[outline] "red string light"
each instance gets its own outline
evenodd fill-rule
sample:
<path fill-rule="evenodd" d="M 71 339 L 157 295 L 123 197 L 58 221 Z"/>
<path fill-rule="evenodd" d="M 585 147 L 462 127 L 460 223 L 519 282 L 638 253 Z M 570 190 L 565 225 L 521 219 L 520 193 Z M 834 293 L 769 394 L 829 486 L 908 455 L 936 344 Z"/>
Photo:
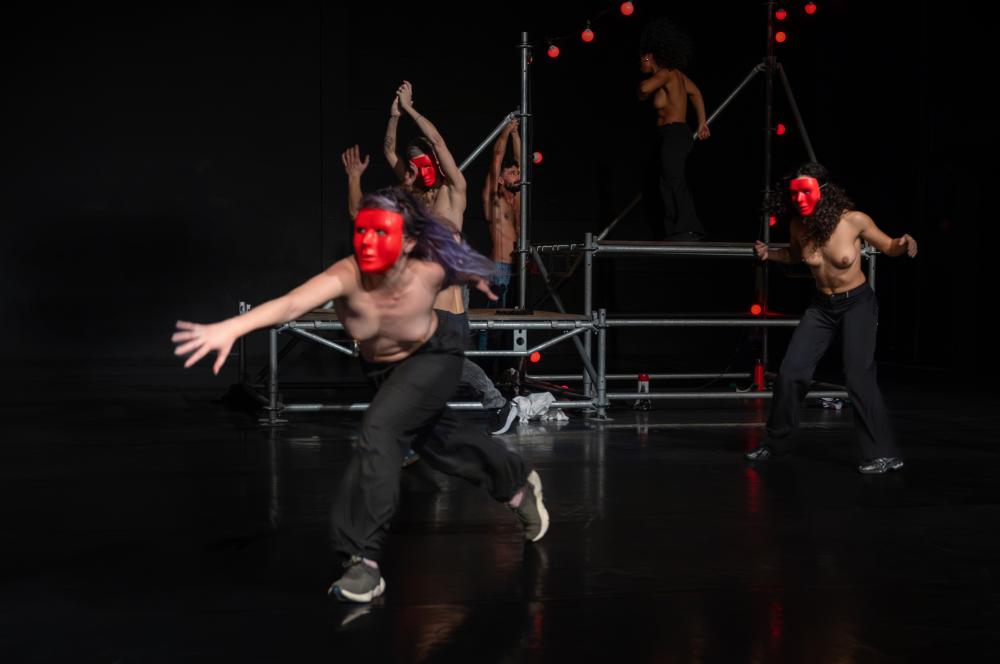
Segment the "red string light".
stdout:
<path fill-rule="evenodd" d="M 808 2 L 805 6 L 805 10 L 806 14 L 810 15 L 814 15 L 818 8 L 815 2 Z"/>
<path fill-rule="evenodd" d="M 542 163 L 543 159 L 543 154 L 539 151 L 534 151 L 533 154 L 533 162 L 534 164 L 538 164 Z"/>
<path fill-rule="evenodd" d="M 625 2 L 621 4 L 620 9 L 621 13 L 626 16 L 631 16 L 634 12 L 634 6 L 632 2 Z"/>
<path fill-rule="evenodd" d="M 775 34 L 775 41 L 779 43 L 783 43 L 786 41 L 787 37 L 786 33 L 782 31 L 780 31 Z"/>
<path fill-rule="evenodd" d="M 541 359 L 541 353 L 537 351 L 536 351 L 532 353 L 531 353 L 529 357 L 530 362 L 534 363 L 538 363 Z"/>
<path fill-rule="evenodd" d="M 781 8 L 775 12 L 775 16 L 777 20 L 782 21 L 787 18 L 788 13 L 785 9 Z"/>
<path fill-rule="evenodd" d="M 584 42 L 589 43 L 594 40 L 594 34 L 593 30 L 589 26 L 589 21 L 587 26 L 581 34 L 581 38 Z"/>
<path fill-rule="evenodd" d="M 769 220 L 769 226 L 773 227 L 777 225 L 777 219 L 776 215 L 770 215 Z"/>
<path fill-rule="evenodd" d="M 555 45 L 553 44 L 548 47 L 547 53 L 550 58 L 554 59 L 558 57 L 560 53 L 560 49 Z"/>
<path fill-rule="evenodd" d="M 778 123 L 776 129 L 776 134 L 780 136 L 784 135 L 787 131 L 787 127 L 783 124 L 782 123 Z"/>
<path fill-rule="evenodd" d="M 750 308 L 750 313 L 755 316 L 759 316 L 763 310 L 762 305 L 754 303 Z"/>

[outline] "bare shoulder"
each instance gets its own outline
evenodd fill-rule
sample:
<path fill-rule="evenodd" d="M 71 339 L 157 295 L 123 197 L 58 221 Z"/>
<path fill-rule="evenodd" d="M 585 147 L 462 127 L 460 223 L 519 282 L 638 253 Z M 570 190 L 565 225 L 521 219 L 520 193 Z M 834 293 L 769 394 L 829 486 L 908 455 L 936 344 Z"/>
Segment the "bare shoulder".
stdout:
<path fill-rule="evenodd" d="M 865 213 L 857 210 L 848 210 L 841 216 L 841 221 L 858 230 L 859 232 L 872 227 L 874 223 L 871 217 Z"/>
<path fill-rule="evenodd" d="M 410 267 L 419 278 L 426 283 L 436 285 L 443 282 L 445 275 L 444 269 L 441 265 L 434 261 L 419 259 L 409 261 Z"/>
<path fill-rule="evenodd" d="M 343 286 L 343 295 L 348 295 L 356 290 L 361 281 L 360 278 L 361 273 L 355 257 L 352 255 L 337 261 L 325 270 L 325 274 L 332 277 L 337 277 L 341 282 Z"/>

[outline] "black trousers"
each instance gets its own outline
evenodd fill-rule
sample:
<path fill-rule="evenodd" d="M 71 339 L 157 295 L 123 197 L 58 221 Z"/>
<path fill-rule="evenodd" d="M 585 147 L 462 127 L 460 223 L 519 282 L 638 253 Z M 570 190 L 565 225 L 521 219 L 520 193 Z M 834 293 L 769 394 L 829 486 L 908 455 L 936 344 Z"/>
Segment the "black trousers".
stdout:
<path fill-rule="evenodd" d="M 693 200 L 685 178 L 686 160 L 694 145 L 692 131 L 687 123 L 679 122 L 658 126 L 660 137 L 660 169 L 659 188 L 664 207 L 664 225 L 667 238 L 673 235 L 684 233 L 692 233 L 704 235 L 705 231 L 696 214 Z"/>
<path fill-rule="evenodd" d="M 867 283 L 848 292 L 830 296 L 817 292 L 794 332 L 777 377 L 770 416 L 767 426 L 767 444 L 783 452 L 791 447 L 791 435 L 799 424 L 800 407 L 810 386 L 816 366 L 831 343 L 838 328 L 843 332 L 843 361 L 847 387 L 852 402 L 861 460 L 899 456 L 899 451 L 894 441 L 884 402 L 878 386 L 874 356 L 878 313 L 878 307 L 874 292 Z"/>
<path fill-rule="evenodd" d="M 332 506 L 330 518 L 330 538 L 333 551 L 344 556 L 358 555 L 379 561 L 391 521 L 399 502 L 401 464 L 405 450 L 412 448 L 432 467 L 446 474 L 459 477 L 483 488 L 497 501 L 506 502 L 525 484 L 529 470 L 521 457 L 507 449 L 476 426 L 459 420 L 445 405 L 454 394 L 462 373 L 464 339 L 454 326 L 440 321 L 436 333 L 413 354 L 399 362 L 386 364 L 361 363 L 366 374 L 378 389 L 362 420 L 360 437 L 356 451 L 345 472 Z"/>

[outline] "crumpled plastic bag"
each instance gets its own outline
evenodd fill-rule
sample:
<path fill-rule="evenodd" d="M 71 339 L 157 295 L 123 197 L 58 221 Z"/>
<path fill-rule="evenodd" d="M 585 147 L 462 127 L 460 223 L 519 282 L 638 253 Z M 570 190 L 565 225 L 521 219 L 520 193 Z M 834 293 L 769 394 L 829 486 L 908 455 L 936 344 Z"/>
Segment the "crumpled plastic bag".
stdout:
<path fill-rule="evenodd" d="M 518 406 L 519 422 L 523 423 L 535 419 L 546 421 L 568 421 L 568 417 L 560 408 L 549 408 L 556 400 L 555 396 L 548 392 L 539 392 L 524 396 L 514 397 L 513 401 Z"/>

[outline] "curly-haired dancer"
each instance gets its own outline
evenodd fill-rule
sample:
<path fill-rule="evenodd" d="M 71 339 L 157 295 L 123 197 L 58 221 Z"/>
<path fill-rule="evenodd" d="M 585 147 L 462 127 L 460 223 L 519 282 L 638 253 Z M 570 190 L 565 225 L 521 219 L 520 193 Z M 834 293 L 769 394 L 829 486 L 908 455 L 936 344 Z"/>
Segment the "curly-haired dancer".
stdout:
<path fill-rule="evenodd" d="M 437 219 L 408 192 L 396 187 L 365 196 L 355 220 L 354 253 L 283 296 L 260 305 L 245 314 L 209 326 L 179 321 L 173 338 L 178 356 L 190 354 L 184 366 L 188 368 L 212 351 L 218 352 L 213 371 L 218 373 L 236 339 L 250 331 L 290 321 L 332 299 L 336 301 L 336 313 L 348 333 L 359 342 L 363 369 L 378 390 L 362 419 L 359 443 L 341 481 L 331 512 L 330 537 L 333 550 L 344 558 L 345 573 L 330 585 L 328 594 L 341 600 L 367 602 L 384 593 L 385 583 L 378 566 L 389 525 L 398 503 L 401 462 L 405 451 L 412 447 L 436 470 L 468 480 L 514 510 L 524 525 L 527 540 L 539 541 L 549 526 L 539 477 L 520 457 L 473 426 L 467 425 L 447 409 L 447 401 L 455 393 L 462 371 L 464 341 L 453 326 L 441 323 L 433 307 L 438 292 L 455 283 L 470 281 L 491 297 L 486 280 L 494 269 L 491 261 L 455 239 L 456 229 Z"/>
<path fill-rule="evenodd" d="M 685 179 L 686 160 L 693 146 L 692 132 L 687 123 L 687 111 L 689 99 L 696 112 L 698 125 L 697 134 L 699 139 L 704 140 L 710 136 L 702 94 L 692 80 L 681 71 L 691 62 L 692 49 L 690 38 L 663 17 L 645 26 L 640 41 L 640 71 L 649 76 L 639 84 L 638 95 L 640 100 L 651 99 L 657 114 L 656 121 L 660 138 L 660 167 L 659 188 L 664 208 L 664 221 L 667 240 L 683 241 L 702 240 L 706 231 L 697 217 L 693 200 Z"/>
<path fill-rule="evenodd" d="M 902 468 L 903 462 L 893 437 L 882 396 L 876 381 L 875 350 L 878 306 L 875 296 L 861 268 L 861 249 L 862 239 L 888 256 L 917 255 L 917 243 L 909 234 L 893 239 L 880 230 L 868 215 L 855 209 L 854 204 L 842 189 L 829 179 L 828 171 L 818 163 L 806 163 L 788 179 L 789 200 L 784 204 L 784 215 L 790 218 L 790 248 L 774 250 L 760 240 L 754 245 L 758 259 L 790 264 L 802 261 L 810 267 L 817 288 L 812 301 L 794 332 L 777 376 L 765 440 L 745 456 L 752 461 L 765 461 L 790 449 L 790 436 L 798 426 L 800 406 L 809 388 L 815 368 L 840 328 L 843 339 L 843 360 L 847 386 L 853 406 L 861 459 L 859 471 L 866 474 L 879 474 Z"/>

